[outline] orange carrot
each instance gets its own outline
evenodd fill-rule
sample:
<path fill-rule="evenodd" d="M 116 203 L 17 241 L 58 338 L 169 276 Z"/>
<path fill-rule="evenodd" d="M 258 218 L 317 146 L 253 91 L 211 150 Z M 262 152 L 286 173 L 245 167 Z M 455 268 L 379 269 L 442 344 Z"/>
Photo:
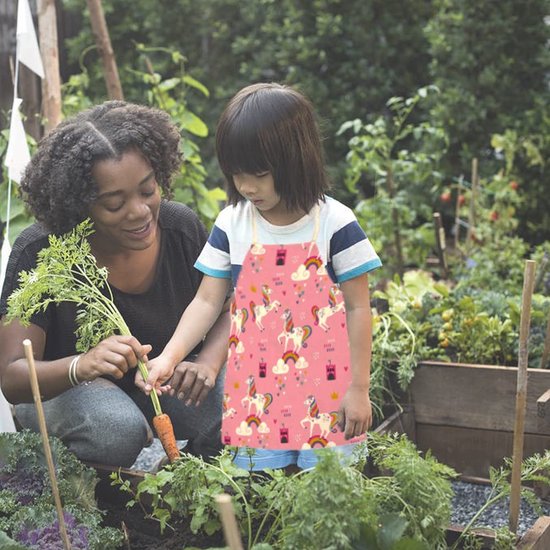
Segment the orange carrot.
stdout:
<path fill-rule="evenodd" d="M 175 460 L 179 458 L 180 454 L 177 445 L 172 423 L 170 418 L 167 414 L 163 413 L 153 417 L 153 423 L 158 437 L 171 463 L 175 462 Z"/>

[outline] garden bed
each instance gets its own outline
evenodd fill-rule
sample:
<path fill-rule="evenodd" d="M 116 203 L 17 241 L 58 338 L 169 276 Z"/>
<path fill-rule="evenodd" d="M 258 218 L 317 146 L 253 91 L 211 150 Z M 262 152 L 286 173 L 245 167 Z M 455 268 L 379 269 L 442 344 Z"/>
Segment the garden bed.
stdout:
<path fill-rule="evenodd" d="M 380 433 L 404 433 L 424 452 L 430 451 L 438 460 L 459 472 L 461 481 L 470 484 L 487 485 L 490 469 L 503 466 L 505 457 L 512 456 L 517 368 L 509 367 L 435 362 L 422 362 L 417 369 L 413 380 L 404 398 L 403 408 L 389 417 L 375 429 Z M 524 459 L 550 448 L 550 405 L 546 397 L 550 388 L 550 370 L 528 369 L 527 402 L 524 442 Z M 524 533 L 517 548 L 550 549 L 550 516 L 542 516 Z M 477 530 L 479 538 L 490 548 L 495 537 L 492 529 Z M 453 524 L 448 530 L 449 543 L 456 538 L 463 527 Z M 547 488 L 534 484 L 532 488 L 542 497 L 547 497 Z"/>
<path fill-rule="evenodd" d="M 407 393 L 407 405 L 399 419 L 388 420 L 382 430 L 390 428 L 407 434 L 422 452 L 430 449 L 436 458 L 466 476 L 488 478 L 489 468 L 502 466 L 504 457 L 510 457 L 512 452 L 517 376 L 517 368 L 496 366 L 433 362 L 424 362 L 417 370 Z M 538 369 L 528 369 L 527 398 L 524 444 L 524 458 L 550 449 L 550 403 L 546 404 L 543 396 L 550 388 L 550 370 Z"/>

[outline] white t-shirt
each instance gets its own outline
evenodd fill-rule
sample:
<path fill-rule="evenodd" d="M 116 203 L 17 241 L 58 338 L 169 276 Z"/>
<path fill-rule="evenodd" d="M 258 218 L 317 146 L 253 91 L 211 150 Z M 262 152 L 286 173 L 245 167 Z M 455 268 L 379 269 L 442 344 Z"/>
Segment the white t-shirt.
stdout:
<path fill-rule="evenodd" d="M 327 196 L 325 201 L 319 201 L 319 229 L 316 241 L 320 255 L 332 280 L 341 283 L 381 266 L 381 262 L 351 209 L 334 199 Z M 207 242 L 195 264 L 196 268 L 207 275 L 220 278 L 232 278 L 234 286 L 246 255 L 253 242 L 252 202 L 242 200 L 235 206 L 229 206 L 222 210 L 216 220 Z M 278 226 L 270 223 L 257 212 L 256 217 L 258 243 L 263 244 L 293 244 L 311 241 L 314 231 L 314 209 L 295 222 L 286 226 Z"/>

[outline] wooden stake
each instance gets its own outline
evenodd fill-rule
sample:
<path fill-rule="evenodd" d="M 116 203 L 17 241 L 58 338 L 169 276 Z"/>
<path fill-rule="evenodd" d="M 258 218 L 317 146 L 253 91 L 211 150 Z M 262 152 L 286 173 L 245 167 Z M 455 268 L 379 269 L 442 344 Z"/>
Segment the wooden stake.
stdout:
<path fill-rule="evenodd" d="M 93 34 L 94 34 L 98 50 L 102 58 L 104 77 L 109 98 L 113 100 L 122 100 L 124 99 L 116 62 L 110 39 L 102 5 L 101 0 L 87 0 Z"/>
<path fill-rule="evenodd" d="M 459 211 L 460 203 L 461 189 L 462 187 L 460 183 L 457 186 L 457 193 L 455 205 L 455 227 L 454 244 L 455 252 L 458 251 L 459 240 L 460 230 L 460 222 Z"/>
<path fill-rule="evenodd" d="M 543 353 L 541 359 L 540 368 L 546 368 L 546 366 L 550 357 L 550 313 L 547 322 L 546 332 L 544 344 Z"/>
<path fill-rule="evenodd" d="M 446 241 L 444 228 L 441 219 L 440 213 L 436 212 L 433 214 L 436 237 L 436 241 L 437 253 L 439 261 L 440 267 L 440 275 L 442 279 L 446 279 L 448 275 L 448 270 L 446 258 L 445 253 L 446 245 Z"/>
<path fill-rule="evenodd" d="M 28 339 L 24 339 L 23 344 L 29 367 L 30 378 L 33 396 L 36 407 L 39 425 L 52 488 L 59 524 L 59 529 L 65 550 L 72 550 L 68 536 L 64 519 L 62 506 L 56 479 L 56 475 L 52 456 L 41 398 L 36 371 L 31 341 Z"/>
<path fill-rule="evenodd" d="M 43 114 L 45 119 L 45 127 L 46 133 L 57 126 L 61 121 L 62 117 L 61 106 L 61 81 L 59 65 L 58 39 L 55 0 L 38 0 L 38 16 L 39 38 L 40 48 L 44 65 L 44 69 L 45 77 L 42 81 L 42 94 Z"/>
<path fill-rule="evenodd" d="M 509 518 L 509 529 L 516 534 L 519 514 L 521 490 L 521 469 L 523 457 L 523 448 L 527 390 L 528 343 L 531 313 L 531 303 L 534 285 L 536 262 L 528 259 L 525 264 L 520 324 L 518 364 L 516 398 L 515 421 L 514 427 L 511 486 Z"/>
<path fill-rule="evenodd" d="M 391 209 L 392 222 L 397 265 L 397 272 L 402 280 L 404 272 L 404 266 L 403 249 L 401 240 L 400 225 L 400 218 L 399 211 L 395 205 L 395 196 L 396 194 L 391 164 L 389 164 L 387 168 L 386 185 L 387 191 L 392 204 Z"/>
<path fill-rule="evenodd" d="M 215 500 L 218 506 L 223 527 L 225 539 L 230 550 L 243 550 L 243 547 L 233 508 L 230 495 L 223 493 L 216 496 Z"/>
<path fill-rule="evenodd" d="M 475 215 L 475 205 L 477 194 L 477 189 L 479 181 L 478 170 L 478 159 L 475 157 L 472 161 L 471 193 L 470 199 L 469 210 L 468 226 L 467 233 L 467 242 L 470 243 L 471 239 L 475 226 L 476 222 Z"/>

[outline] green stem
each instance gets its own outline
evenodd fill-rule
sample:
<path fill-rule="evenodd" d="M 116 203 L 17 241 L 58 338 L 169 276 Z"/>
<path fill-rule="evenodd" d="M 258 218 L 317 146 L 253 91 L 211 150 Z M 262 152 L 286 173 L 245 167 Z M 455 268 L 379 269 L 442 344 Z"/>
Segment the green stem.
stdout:
<path fill-rule="evenodd" d="M 89 278 L 85 270 L 77 266 L 77 273 L 83 276 L 88 282 L 88 284 L 73 276 L 62 275 L 60 274 L 46 276 L 47 278 L 56 279 L 69 282 L 74 286 L 82 288 L 87 293 L 91 293 L 98 299 L 95 301 L 87 300 L 72 300 L 75 304 L 80 305 L 84 302 L 90 308 L 109 318 L 117 327 L 122 335 L 130 336 L 131 332 L 122 315 L 112 300 L 106 297 L 94 283 Z M 162 411 L 159 398 L 156 391 L 151 391 L 150 396 L 156 416 L 161 415 Z M 144 381 L 146 381 L 148 376 L 148 371 L 146 366 L 140 359 L 138 362 L 138 368 Z M 109 285 L 106 280 L 105 283 L 112 298 L 112 293 Z"/>
<path fill-rule="evenodd" d="M 480 516 L 491 506 L 500 500 L 505 497 L 505 493 L 501 492 L 495 496 L 491 498 L 491 495 L 481 508 L 480 508 L 463 529 L 458 538 L 455 542 L 451 548 L 451 550 L 458 548 L 458 544 L 470 530 Z"/>
<path fill-rule="evenodd" d="M 229 482 L 240 496 L 242 499 L 244 504 L 244 508 L 247 516 L 248 540 L 248 548 L 251 549 L 252 529 L 252 522 L 250 512 L 250 506 L 243 492 L 239 486 L 230 475 L 221 468 L 212 464 L 207 463 L 207 467 L 219 472 L 226 477 Z"/>

